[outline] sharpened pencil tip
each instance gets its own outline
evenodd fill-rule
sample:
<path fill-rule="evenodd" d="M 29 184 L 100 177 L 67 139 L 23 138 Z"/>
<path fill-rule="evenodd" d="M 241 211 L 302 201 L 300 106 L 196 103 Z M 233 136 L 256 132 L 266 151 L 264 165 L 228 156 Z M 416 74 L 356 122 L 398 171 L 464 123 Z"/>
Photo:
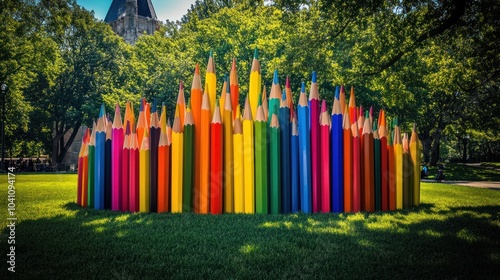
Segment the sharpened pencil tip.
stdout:
<path fill-rule="evenodd" d="M 254 59 L 258 59 L 258 49 L 259 48 L 255 47 L 254 52 Z"/>
<path fill-rule="evenodd" d="M 316 83 L 317 81 L 317 76 L 316 71 L 313 71 L 312 74 L 312 83 Z"/>
<path fill-rule="evenodd" d="M 305 82 L 303 81 L 301 85 L 301 92 L 305 92 Z"/>
<path fill-rule="evenodd" d="M 274 71 L 273 82 L 275 84 L 279 84 L 278 74 L 278 70 L 276 70 Z"/>

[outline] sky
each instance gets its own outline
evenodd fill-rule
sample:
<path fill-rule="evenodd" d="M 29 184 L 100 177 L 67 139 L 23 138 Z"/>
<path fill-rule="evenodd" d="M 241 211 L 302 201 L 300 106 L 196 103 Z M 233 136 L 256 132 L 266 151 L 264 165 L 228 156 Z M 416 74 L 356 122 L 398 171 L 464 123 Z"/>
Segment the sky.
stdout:
<path fill-rule="evenodd" d="M 158 18 L 158 20 L 165 22 L 168 19 L 172 21 L 180 20 L 190 7 L 196 0 L 151 0 Z M 78 4 L 88 10 L 93 10 L 95 13 L 95 17 L 102 20 L 104 19 L 111 4 L 113 0 L 77 0 Z"/>

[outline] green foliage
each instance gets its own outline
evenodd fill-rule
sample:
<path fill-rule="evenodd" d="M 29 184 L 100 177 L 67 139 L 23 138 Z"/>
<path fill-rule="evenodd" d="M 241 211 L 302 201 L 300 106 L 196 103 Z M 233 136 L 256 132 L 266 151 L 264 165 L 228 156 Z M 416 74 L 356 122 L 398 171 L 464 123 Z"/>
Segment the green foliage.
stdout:
<path fill-rule="evenodd" d="M 500 228 L 500 191 L 443 184 L 422 183 L 421 206 L 417 208 L 383 213 L 259 215 L 231 214 L 216 215 L 129 213 L 79 208 L 75 203 L 76 187 L 76 175 L 49 174 L 45 175 L 33 175 L 19 174 L 16 179 L 16 203 L 22 206 L 17 209 L 16 236 L 16 265 L 16 277 L 23 279 L 40 279 L 51 275 L 56 279 L 93 278 L 103 275 L 119 278 L 147 279 L 170 278 L 364 278 L 368 276 L 376 278 L 475 278 L 488 279 L 500 274 Z M 0 254 L 7 255 L 9 246 L 0 246 Z M 7 279 L 9 273 L 5 268 L 0 274 L 1 279 Z M 0 228 L 4 236 L 9 233 L 4 222 Z M 0 208 L 7 209 L 7 200 L 0 200 Z M 1 175 L 0 180 L 6 182 L 6 175 Z"/>

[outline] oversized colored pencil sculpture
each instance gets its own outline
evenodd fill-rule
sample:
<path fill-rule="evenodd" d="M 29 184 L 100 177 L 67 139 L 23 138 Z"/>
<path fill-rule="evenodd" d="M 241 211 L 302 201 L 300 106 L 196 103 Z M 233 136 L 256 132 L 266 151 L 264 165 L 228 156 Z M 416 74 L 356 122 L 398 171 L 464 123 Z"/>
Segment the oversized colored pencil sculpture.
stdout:
<path fill-rule="evenodd" d="M 381 168 L 381 210 L 385 211 L 389 210 L 389 185 L 388 162 L 388 156 L 387 133 L 385 114 L 383 110 L 382 110 L 379 116 L 379 121 L 380 125 L 378 131 L 379 129 L 380 145 L 380 150 L 381 158 L 380 156 Z"/>
<path fill-rule="evenodd" d="M 398 125 L 397 118 L 395 119 L 394 138 L 394 150 L 395 164 L 396 186 L 396 209 L 403 209 L 403 149 L 402 144 L 401 133 Z"/>
<path fill-rule="evenodd" d="M 161 130 L 159 122 L 159 118 L 157 108 L 156 99 L 154 99 L 153 104 L 151 110 L 150 132 L 149 136 L 150 144 L 149 146 L 150 150 L 150 212 L 157 212 L 158 210 L 157 204 L 158 200 L 158 149 L 160 134 Z"/>
<path fill-rule="evenodd" d="M 170 139 L 167 133 L 166 111 L 166 107 L 163 102 L 160 118 L 160 135 L 158 147 L 158 200 L 157 204 L 159 213 L 164 212 L 168 212 L 170 203 L 170 148 L 171 144 Z"/>
<path fill-rule="evenodd" d="M 139 212 L 150 212 L 150 152 L 149 134 L 148 129 L 145 129 L 143 139 L 139 151 Z"/>
<path fill-rule="evenodd" d="M 252 113 L 252 117 L 256 118 L 257 114 L 257 110 L 259 102 L 261 87 L 262 87 L 261 76 L 261 72 L 260 63 L 258 59 L 258 50 L 259 49 L 255 48 L 254 55 L 252 63 L 250 76 L 249 81 L 249 101 Z"/>
<path fill-rule="evenodd" d="M 145 125 L 145 129 L 149 130 L 150 126 L 151 114 L 151 107 L 149 103 L 147 102 L 146 102 L 145 98 L 143 98 L 144 102 L 144 113 Z"/>
<path fill-rule="evenodd" d="M 243 145 L 244 189 L 244 213 L 250 214 L 255 212 L 255 172 L 254 141 L 254 124 L 252 116 L 252 113 L 249 101 L 249 98 L 246 98 L 245 103 L 243 119 Z"/>
<path fill-rule="evenodd" d="M 183 81 L 180 81 L 179 86 L 179 90 L 177 99 L 176 110 L 179 108 L 179 113 L 181 132 L 185 124 L 184 123 L 186 107 L 185 101 L 184 88 Z"/>
<path fill-rule="evenodd" d="M 413 167 L 411 163 L 411 159 L 409 151 L 409 143 L 408 134 L 404 132 L 403 141 L 403 170 L 403 208 L 408 208 L 411 206 L 413 199 L 412 197 L 413 193 L 413 186 L 412 188 L 413 181 L 413 177 L 412 179 L 411 174 Z"/>
<path fill-rule="evenodd" d="M 298 111 L 299 139 L 299 149 L 300 187 L 300 201 L 301 211 L 305 213 L 311 213 L 312 209 L 311 200 L 311 157 L 309 123 L 309 110 L 308 103 L 305 91 L 305 85 L 303 82 L 297 111 Z"/>
<path fill-rule="evenodd" d="M 124 131 L 121 118 L 120 108 L 118 102 L 115 107 L 115 112 L 113 121 L 112 134 L 112 193 L 111 210 L 116 211 L 121 210 L 120 204 L 123 200 L 121 195 L 123 190 L 122 188 L 123 184 L 122 179 L 123 179 L 122 174 L 124 173 L 122 165 L 122 154 L 124 138 Z"/>
<path fill-rule="evenodd" d="M 180 109 L 177 105 L 172 131 L 171 166 L 171 213 L 178 213 L 182 212 L 182 206 L 183 170 L 183 133 L 181 128 Z"/>
<path fill-rule="evenodd" d="M 211 181 L 210 176 L 210 165 L 211 133 L 210 129 L 211 125 L 211 115 L 209 99 L 207 93 L 204 93 L 202 97 L 201 118 L 200 122 L 201 124 L 200 137 L 196 137 L 202 139 L 200 146 L 200 192 L 199 196 L 200 204 L 199 212 L 205 214 L 209 213 L 210 185 Z"/>
<path fill-rule="evenodd" d="M 350 122 L 349 109 L 346 104 L 344 111 L 343 120 L 343 164 L 344 172 L 343 176 L 344 182 L 343 186 L 344 198 L 344 212 L 353 212 L 353 151 L 352 147 L 353 143 L 351 126 Z"/>
<path fill-rule="evenodd" d="M 287 75 L 286 79 L 285 88 L 286 98 L 288 105 L 288 106 L 290 109 L 290 111 L 292 111 L 293 103 L 292 97 L 292 93 L 290 81 L 290 79 Z"/>
<path fill-rule="evenodd" d="M 120 162 L 115 163 L 121 165 L 121 173 L 117 176 L 120 176 L 122 185 L 119 186 L 119 191 L 117 199 L 118 201 L 117 203 L 120 208 L 116 210 L 126 211 L 130 209 L 129 207 L 130 173 L 131 173 L 130 166 L 130 159 L 131 151 L 130 147 L 131 143 L 131 131 L 130 122 L 126 120 L 126 125 L 125 134 L 122 147 L 120 152 L 121 154 Z"/>
<path fill-rule="evenodd" d="M 234 166 L 233 164 L 234 196 L 234 213 L 243 213 L 245 208 L 244 185 L 244 171 L 243 148 L 243 131 L 240 119 L 236 118 L 234 121 L 233 140 L 233 158 Z"/>
<path fill-rule="evenodd" d="M 362 176 L 364 177 L 363 184 L 363 196 L 364 200 L 362 206 L 362 210 L 373 212 L 375 207 L 374 206 L 374 153 L 373 142 L 374 144 L 373 134 L 369 118 L 366 118 L 364 123 L 363 132 L 363 163 L 364 167 Z"/>
<path fill-rule="evenodd" d="M 88 204 L 87 204 L 89 208 L 94 208 L 94 202 L 95 196 L 94 198 L 95 188 L 95 140 L 96 128 L 96 124 L 95 121 L 92 127 L 92 133 L 90 137 L 88 149 L 89 150 L 88 155 L 89 168 L 88 179 L 88 187 L 87 200 Z"/>
<path fill-rule="evenodd" d="M 134 126 L 130 126 L 132 127 L 131 131 L 132 131 L 130 138 L 130 149 L 129 160 L 130 164 L 129 169 L 129 179 L 128 202 L 128 210 L 131 212 L 139 212 L 139 191 L 140 193 L 139 180 L 140 174 L 139 167 L 140 162 L 139 153 L 139 145 L 138 140 L 137 133 L 133 127 Z"/>
<path fill-rule="evenodd" d="M 233 117 L 233 121 L 237 116 L 237 109 L 239 102 L 239 87 L 237 74 L 236 69 L 236 60 L 237 59 L 233 58 L 232 65 L 230 73 L 230 79 L 229 84 L 231 96 L 231 102 Z"/>
<path fill-rule="evenodd" d="M 416 129 L 416 125 L 414 122 L 410 142 L 410 152 L 411 158 L 413 165 L 412 178 L 413 176 L 413 197 L 412 206 L 420 206 L 420 171 L 421 157 L 420 146 L 418 140 L 418 135 Z"/>
<path fill-rule="evenodd" d="M 393 140 L 393 130 L 389 131 L 387 136 L 388 142 L 388 188 L 389 206 L 389 210 L 396 210 L 396 198 L 397 194 L 396 179 L 396 162 L 394 145 Z"/>
<path fill-rule="evenodd" d="M 255 131 L 255 201 L 256 213 L 263 214 L 268 214 L 268 160 L 267 137 L 267 123 L 264 114 L 263 106 L 259 97 L 257 112 L 254 124 Z"/>
<path fill-rule="evenodd" d="M 327 111 L 326 106 L 326 102 L 327 101 L 323 100 L 321 109 L 320 120 L 320 144 L 322 155 L 320 158 L 321 178 L 321 199 L 320 208 L 321 212 L 326 213 L 331 211 L 330 201 L 331 197 L 331 193 L 330 189 L 331 185 L 330 178 L 330 126 L 330 120 L 331 118 Z"/>
<path fill-rule="evenodd" d="M 279 123 L 277 114 L 277 107 L 273 107 L 275 108 L 269 111 L 273 113 L 271 113 L 271 121 L 269 125 L 269 165 L 270 177 L 270 210 L 271 214 L 277 214 L 281 212 L 281 186 L 280 153 L 281 153 L 280 146 L 280 136 Z"/>
<path fill-rule="evenodd" d="M 350 96 L 349 103 L 349 109 L 350 123 L 352 124 L 356 122 L 358 117 L 357 118 L 356 107 L 357 109 L 355 99 L 354 88 L 355 87 L 351 86 Z"/>
<path fill-rule="evenodd" d="M 94 207 L 96 209 L 104 209 L 104 195 L 105 191 L 104 187 L 105 179 L 105 142 L 106 135 L 105 128 L 105 113 L 104 104 L 101 104 L 100 116 L 97 122 L 95 140 L 95 157 L 94 159 L 95 163 L 94 170 L 95 176 Z"/>
<path fill-rule="evenodd" d="M 342 115 L 344 113 L 344 109 L 346 105 L 345 89 L 343 85 L 340 86 L 339 99 L 340 106 L 342 113 L 341 111 Z"/>
<path fill-rule="evenodd" d="M 374 196 L 375 202 L 375 211 L 382 211 L 382 190 L 381 175 L 382 177 L 381 168 L 381 144 L 377 128 L 377 124 L 374 122 L 373 136 L 374 166 L 374 178 L 375 198 Z"/>
<path fill-rule="evenodd" d="M 352 183 L 352 211 L 357 212 L 361 211 L 361 175 L 362 177 L 361 170 L 361 151 L 360 147 L 361 145 L 358 128 L 357 127 L 357 122 L 353 122 L 351 126 L 352 140 L 352 172 L 353 176 Z"/>
<path fill-rule="evenodd" d="M 326 170 L 325 170 L 331 178 L 332 182 L 332 191 L 331 195 L 332 211 L 338 213 L 344 211 L 344 141 L 343 120 L 342 109 L 340 99 L 340 92 L 338 86 L 337 88 L 332 109 L 331 120 L 331 172 Z"/>
<path fill-rule="evenodd" d="M 86 132 L 84 138 L 84 149 L 82 159 L 82 170 L 81 174 L 82 178 L 82 198 L 81 204 L 83 208 L 87 207 L 88 203 L 88 198 L 89 174 L 88 176 L 89 170 L 89 160 L 88 162 L 89 157 L 88 150 L 90 138 L 90 129 L 88 128 L 87 127 Z"/>
<path fill-rule="evenodd" d="M 199 66 L 197 63 L 196 66 L 193 78 L 191 90 L 191 98 L 190 96 L 195 131 L 194 134 L 194 147 L 193 151 L 194 155 L 194 183 L 193 198 L 194 212 L 199 214 L 200 208 L 200 194 L 201 158 L 201 154 L 200 150 L 202 141 L 208 141 L 207 139 L 201 137 L 201 116 L 202 96 L 203 94 L 199 70 Z"/>
<path fill-rule="evenodd" d="M 136 131 L 138 143 L 139 147 L 142 143 L 144 132 L 144 130 L 148 127 L 147 124 L 145 113 L 145 100 L 146 99 L 142 98 L 140 104 L 140 108 L 137 123 Z"/>
<path fill-rule="evenodd" d="M 299 205 L 300 194 L 299 170 L 300 172 L 299 163 L 299 135 L 297 121 L 295 115 L 292 116 L 291 135 L 291 153 L 290 151 L 291 159 L 290 157 L 291 165 L 291 212 L 295 213 L 300 210 Z"/>
<path fill-rule="evenodd" d="M 229 89 L 227 79 L 228 81 L 228 75 L 226 74 L 224 78 L 224 80 L 221 93 L 220 96 L 219 103 L 220 113 L 223 120 L 224 123 L 224 115 L 225 105 L 226 93 Z"/>
<path fill-rule="evenodd" d="M 77 204 L 83 207 L 82 202 L 82 198 L 83 178 L 84 178 L 82 174 L 84 174 L 83 160 L 83 156 L 85 151 L 85 134 L 86 132 L 84 132 L 82 138 L 82 142 L 79 153 L 78 160 L 78 168 L 77 172 L 78 176 L 77 195 Z M 84 131 L 87 131 L 85 130 L 81 129 Z"/>
<path fill-rule="evenodd" d="M 216 101 L 215 105 L 214 112 L 211 124 L 210 141 L 211 149 L 210 160 L 210 214 L 222 214 L 223 208 L 223 171 L 224 173 L 223 164 L 223 149 L 224 145 L 223 140 L 223 126 L 220 114 L 220 109 Z"/>
<path fill-rule="evenodd" d="M 224 105 L 223 116 L 224 138 L 224 165 L 224 212 L 228 213 L 232 213 L 234 210 L 234 197 L 233 174 L 233 135 L 232 114 L 231 107 L 229 86 L 227 86 L 226 97 L 226 101 L 227 101 Z M 225 82 L 229 85 L 228 81 Z"/>
<path fill-rule="evenodd" d="M 214 110 L 215 106 L 216 96 L 216 78 L 215 65 L 213 57 L 213 53 L 214 52 L 210 51 L 209 59 L 208 60 L 206 73 L 205 80 L 206 81 L 205 90 L 207 92 L 209 99 L 211 111 L 211 115 L 213 115 Z"/>
<path fill-rule="evenodd" d="M 281 152 L 281 162 L 280 166 L 281 172 L 281 191 L 282 195 L 281 202 L 282 206 L 281 208 L 281 212 L 286 214 L 291 212 L 291 176 L 290 172 L 291 164 L 290 136 L 291 138 L 290 123 L 290 104 L 287 98 L 286 90 L 283 90 L 280 106 L 279 113 L 279 123 L 281 143 L 280 142 Z"/>
<path fill-rule="evenodd" d="M 183 134 L 183 174 L 182 207 L 182 212 L 192 212 L 193 200 L 192 202 L 193 184 L 194 182 L 193 177 L 194 173 L 193 162 L 194 156 L 193 152 L 194 138 L 194 127 L 192 114 L 189 105 L 186 113 Z"/>
<path fill-rule="evenodd" d="M 268 109 L 268 105 L 266 89 L 265 84 L 262 91 L 261 106 L 262 104 L 264 114 L 266 121 L 268 120 L 268 116 L 269 114 Z"/>
<path fill-rule="evenodd" d="M 105 171 L 104 172 L 105 176 L 104 183 L 104 209 L 111 209 L 112 197 L 112 158 L 111 160 L 112 152 L 112 124 L 108 114 L 108 119 L 106 123 L 106 131 L 104 155 L 105 161 L 104 167 Z"/>
<path fill-rule="evenodd" d="M 319 126 L 320 110 L 319 96 L 317 84 L 317 77 L 316 72 L 313 72 L 309 98 L 309 110 L 310 116 L 309 120 L 310 124 L 311 152 L 310 151 L 311 159 L 311 175 L 312 197 L 312 212 L 318 212 L 321 208 L 321 200 L 320 202 L 321 195 L 320 178 L 321 178 L 320 155 L 322 154 L 320 148 L 320 128 Z"/>
<path fill-rule="evenodd" d="M 272 112 L 276 106 L 277 109 L 278 108 L 280 107 L 281 99 L 282 94 L 280 85 L 279 83 L 278 72 L 276 69 L 274 72 L 273 81 L 270 92 L 268 107 L 268 123 L 270 124 L 272 116 Z"/>

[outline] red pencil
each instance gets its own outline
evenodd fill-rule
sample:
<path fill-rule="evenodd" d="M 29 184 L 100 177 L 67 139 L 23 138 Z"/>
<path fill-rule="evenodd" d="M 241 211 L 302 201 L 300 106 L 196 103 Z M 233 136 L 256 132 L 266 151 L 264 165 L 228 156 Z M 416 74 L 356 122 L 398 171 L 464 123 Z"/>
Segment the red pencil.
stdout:
<path fill-rule="evenodd" d="M 343 122 L 343 126 L 344 162 L 344 212 L 353 212 L 352 202 L 353 180 L 353 174 L 352 170 L 353 166 L 352 135 L 349 112 L 349 110 L 346 104 L 344 111 Z"/>
<path fill-rule="evenodd" d="M 211 126 L 211 138 L 210 142 L 211 146 L 211 168 L 210 175 L 211 179 L 210 190 L 210 212 L 213 214 L 222 214 L 223 188 L 223 175 L 224 171 L 223 166 L 223 127 L 220 114 L 220 109 L 217 101 L 215 106 Z"/>

